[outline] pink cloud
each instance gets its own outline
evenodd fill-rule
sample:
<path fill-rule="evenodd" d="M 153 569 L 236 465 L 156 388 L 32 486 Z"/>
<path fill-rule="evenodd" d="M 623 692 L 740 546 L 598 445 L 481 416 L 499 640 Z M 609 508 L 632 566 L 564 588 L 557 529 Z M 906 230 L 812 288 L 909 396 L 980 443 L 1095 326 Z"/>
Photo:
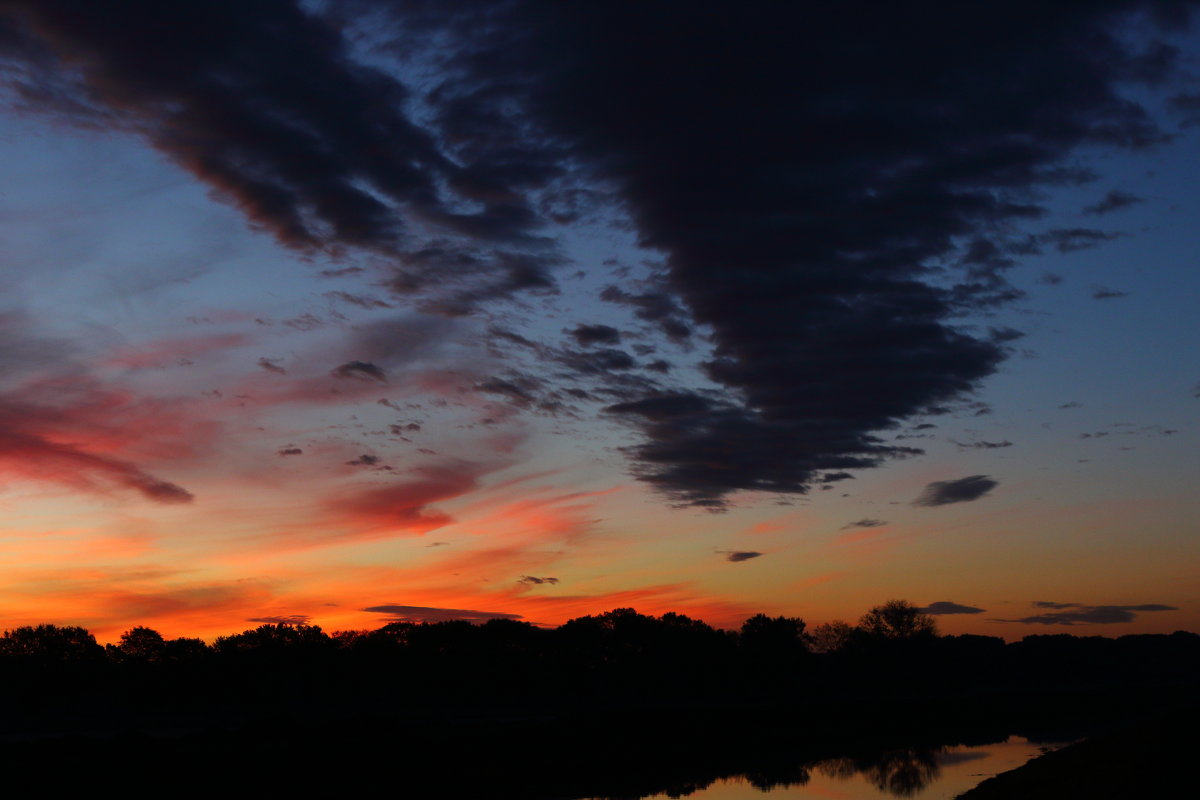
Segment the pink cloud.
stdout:
<path fill-rule="evenodd" d="M 157 503 L 189 502 L 193 496 L 180 486 L 156 476 L 134 462 L 140 446 L 177 456 L 188 453 L 187 440 L 204 437 L 204 427 L 189 423 L 171 403 L 137 400 L 128 393 L 105 389 L 92 379 L 73 375 L 36 381 L 0 395 L 0 469 L 20 478 L 56 483 L 85 491 L 102 492 L 115 488 L 132 490 Z"/>
<path fill-rule="evenodd" d="M 105 365 L 134 369 L 161 367 L 177 363 L 182 359 L 190 360 L 203 355 L 246 345 L 251 340 L 244 334 L 226 334 L 197 337 L 165 339 L 145 343 L 141 345 L 122 347 L 103 361 Z"/>

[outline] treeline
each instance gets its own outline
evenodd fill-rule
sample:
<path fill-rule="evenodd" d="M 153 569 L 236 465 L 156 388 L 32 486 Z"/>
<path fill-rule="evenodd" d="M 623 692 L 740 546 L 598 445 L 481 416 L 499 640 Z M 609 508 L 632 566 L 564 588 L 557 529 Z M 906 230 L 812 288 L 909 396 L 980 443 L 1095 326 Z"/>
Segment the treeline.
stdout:
<path fill-rule="evenodd" d="M 420 624 L 398 621 L 371 631 L 324 632 L 318 626 L 275 624 L 216 639 L 211 645 L 192 638 L 166 639 L 152 629 L 136 626 L 105 647 L 81 627 L 44 625 L 6 630 L 0 638 L 0 692 L 10 727 L 56 719 L 133 719 L 148 715 L 236 715 L 283 711 L 310 715 L 370 713 L 444 716 L 583 714 L 596 710 L 798 708 L 824 715 L 904 706 L 930 708 L 967 702 L 998 710 L 1022 702 L 1140 702 L 1148 696 L 1191 696 L 1200 675 L 1200 636 L 1192 633 L 1123 636 L 1118 638 L 1036 635 L 1010 644 L 995 636 L 939 636 L 933 619 L 905 601 L 892 601 L 869 611 L 856 625 L 832 623 L 809 630 L 802 619 L 757 615 L 736 631 L 721 630 L 681 614 L 645 615 L 628 608 L 574 619 L 554 629 L 499 618 L 482 624 L 454 621 Z"/>

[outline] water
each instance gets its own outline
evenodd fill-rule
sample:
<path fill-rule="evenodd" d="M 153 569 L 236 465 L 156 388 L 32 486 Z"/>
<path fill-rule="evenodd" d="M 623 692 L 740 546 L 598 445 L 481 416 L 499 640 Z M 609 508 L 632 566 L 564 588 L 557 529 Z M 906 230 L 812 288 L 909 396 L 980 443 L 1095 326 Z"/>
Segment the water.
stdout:
<path fill-rule="evenodd" d="M 949 800 L 995 774 L 1012 769 L 1060 744 L 1035 743 L 1013 735 L 1004 742 L 975 747 L 959 746 L 930 749 L 914 748 L 890 751 L 867 758 L 844 758 L 813 762 L 803 765 L 787 776 L 751 774 L 718 780 L 685 796 L 692 800 L 807 800 L 811 798 L 846 800 L 880 800 L 899 797 L 920 800 Z M 665 800 L 681 795 L 655 794 L 647 800 Z"/>

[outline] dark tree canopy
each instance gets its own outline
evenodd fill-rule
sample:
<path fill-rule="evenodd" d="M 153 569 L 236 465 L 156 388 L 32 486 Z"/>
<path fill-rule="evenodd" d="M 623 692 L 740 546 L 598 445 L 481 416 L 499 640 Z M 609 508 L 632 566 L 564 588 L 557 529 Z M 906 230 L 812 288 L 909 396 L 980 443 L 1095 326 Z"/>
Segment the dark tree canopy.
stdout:
<path fill-rule="evenodd" d="M 858 627 L 860 631 L 874 638 L 889 640 L 907 640 L 932 638 L 937 635 L 937 626 L 933 617 L 920 611 L 918 607 L 908 601 L 900 600 L 892 600 L 873 608 L 861 617 Z"/>

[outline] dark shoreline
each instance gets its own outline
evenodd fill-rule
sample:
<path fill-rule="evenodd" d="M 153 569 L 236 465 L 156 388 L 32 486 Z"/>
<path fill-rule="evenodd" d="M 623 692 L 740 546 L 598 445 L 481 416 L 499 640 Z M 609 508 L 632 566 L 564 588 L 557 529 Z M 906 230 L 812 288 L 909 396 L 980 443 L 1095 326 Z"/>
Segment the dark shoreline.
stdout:
<path fill-rule="evenodd" d="M 1106 799 L 1186 796 L 1195 792 L 1195 787 L 1186 788 L 1183 772 L 1194 761 L 1200 745 L 1200 732 L 1196 727 L 1198 707 L 1187 711 L 1178 710 L 1139 720 L 1043 755 L 1019 767 L 989 778 L 973 789 L 958 796 L 957 800 L 1061 800 L 1072 797 Z"/>
<path fill-rule="evenodd" d="M 404 717 L 392 714 L 303 716 L 284 712 L 186 731 L 116 726 L 107 731 L 7 742 L 0 760 L 19 784 L 25 777 L 53 775 L 56 789 L 86 788 L 116 765 L 136 772 L 147 786 L 171 786 L 187 775 L 186 791 L 228 791 L 230 776 L 237 773 L 239 791 L 382 794 L 402 790 L 422 797 L 572 800 L 583 797 L 636 798 L 663 792 L 684 796 L 721 778 L 744 776 L 759 788 L 805 783 L 814 761 L 840 757 L 868 766 L 897 751 L 917 767 L 944 746 L 992 744 L 1016 733 L 1034 741 L 1063 741 L 1110 725 L 1113 703 L 1082 696 L 1054 708 L 1010 702 L 973 705 L 958 698 L 935 704 L 832 708 L 820 705 L 712 709 L 650 708 L 558 714 L 438 714 L 430 710 Z M 31 789 L 43 788 L 38 780 L 23 784 Z"/>

